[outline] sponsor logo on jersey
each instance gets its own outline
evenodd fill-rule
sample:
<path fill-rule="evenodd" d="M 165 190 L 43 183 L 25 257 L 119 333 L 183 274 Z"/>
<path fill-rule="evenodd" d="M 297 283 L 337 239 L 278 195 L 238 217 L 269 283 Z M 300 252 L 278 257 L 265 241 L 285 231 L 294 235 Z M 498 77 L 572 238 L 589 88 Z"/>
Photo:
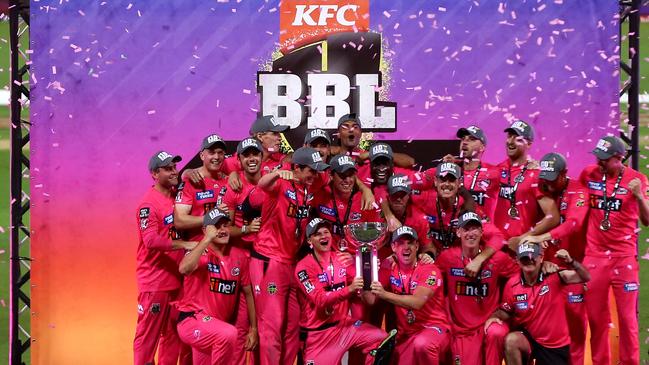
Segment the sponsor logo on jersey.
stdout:
<path fill-rule="evenodd" d="M 146 207 L 148 208 L 141 208 L 139 211 L 139 218 L 145 218 L 149 217 L 150 213 L 150 208 Z"/>
<path fill-rule="evenodd" d="M 208 272 L 210 272 L 220 274 L 220 268 L 219 264 L 215 264 L 215 263 L 210 262 L 207 264 L 207 268 Z"/>
<path fill-rule="evenodd" d="M 604 200 L 602 196 L 591 194 L 589 202 L 591 208 L 596 209 L 604 210 Z M 622 203 L 622 199 L 608 197 L 606 203 L 610 211 L 614 211 L 616 212 L 621 210 Z"/>
<path fill-rule="evenodd" d="M 214 198 L 215 195 L 213 190 L 209 190 L 205 191 L 201 191 L 196 193 L 196 200 L 202 200 Z"/>
<path fill-rule="evenodd" d="M 180 203 L 182 200 L 182 191 L 179 191 L 176 196 L 175 201 L 176 203 Z"/>
<path fill-rule="evenodd" d="M 339 271 L 339 277 L 342 278 L 342 277 L 346 277 L 347 273 L 346 274 L 346 269 L 344 268 L 340 268 Z"/>
<path fill-rule="evenodd" d="M 489 292 L 489 283 L 471 282 L 459 281 L 456 282 L 455 293 L 456 295 L 467 296 L 480 297 L 484 297 L 488 296 Z"/>
<path fill-rule="evenodd" d="M 506 184 L 501 184 L 500 187 L 499 193 L 499 197 L 505 199 L 510 200 L 513 192 L 513 186 L 510 186 Z"/>
<path fill-rule="evenodd" d="M 415 289 L 416 289 L 417 285 L 418 287 L 418 282 L 416 281 L 412 281 L 410 284 L 410 289 L 411 291 Z"/>
<path fill-rule="evenodd" d="M 515 295 L 515 301 L 526 301 L 527 299 L 527 294 L 519 294 Z"/>
<path fill-rule="evenodd" d="M 507 178 L 508 174 L 508 171 L 506 170 L 501 170 L 501 177 L 503 178 Z"/>
<path fill-rule="evenodd" d="M 272 282 L 269 282 L 267 286 L 267 292 L 272 295 L 276 294 L 278 290 L 276 283 Z"/>
<path fill-rule="evenodd" d="M 541 296 L 542 296 L 549 292 L 550 290 L 549 286 L 546 284 L 541 287 L 541 288 L 538 295 Z"/>
<path fill-rule="evenodd" d="M 566 210 L 568 207 L 568 205 L 566 201 L 564 200 L 562 200 L 560 206 L 559 210 Z"/>
<path fill-rule="evenodd" d="M 400 279 L 395 277 L 391 275 L 390 277 L 390 281 L 391 285 L 395 286 L 396 287 L 401 287 L 401 281 Z"/>
<path fill-rule="evenodd" d="M 437 220 L 437 217 L 435 216 L 427 215 L 425 216 L 429 224 L 435 224 Z"/>
<path fill-rule="evenodd" d="M 437 279 L 436 275 L 430 275 L 426 280 L 426 284 L 429 286 L 434 286 L 437 281 Z"/>
<path fill-rule="evenodd" d="M 164 217 L 164 224 L 167 225 L 172 224 L 174 221 L 173 217 L 173 213 L 170 214 Z"/>
<path fill-rule="evenodd" d="M 318 280 L 320 283 L 324 283 L 328 282 L 328 275 L 325 273 L 321 273 L 323 274 L 318 274 Z"/>
<path fill-rule="evenodd" d="M 604 190 L 604 185 L 602 182 L 592 181 L 588 181 L 588 188 L 592 190 L 596 190 L 600 191 Z"/>
<path fill-rule="evenodd" d="M 450 271 L 451 276 L 465 277 L 465 273 L 463 268 L 451 268 Z"/>
<path fill-rule="evenodd" d="M 310 293 L 316 288 L 310 280 L 307 280 L 303 282 L 304 288 L 305 286 L 306 293 Z"/>
<path fill-rule="evenodd" d="M 515 305 L 516 309 L 521 310 L 527 310 L 528 308 L 528 303 L 526 302 L 516 302 Z"/>
<path fill-rule="evenodd" d="M 308 280 L 309 277 L 307 271 L 305 270 L 300 270 L 297 275 L 300 282 L 304 282 L 304 281 Z"/>
<path fill-rule="evenodd" d="M 487 196 L 487 194 L 483 191 L 474 191 L 476 190 L 470 191 L 470 192 L 475 202 L 480 206 L 484 206 Z"/>
<path fill-rule="evenodd" d="M 637 291 L 639 287 L 639 286 L 637 283 L 633 282 L 629 283 L 625 283 L 624 286 L 624 291 L 626 292 L 630 292 Z"/>
<path fill-rule="evenodd" d="M 292 200 L 296 200 L 297 202 L 297 197 L 295 191 L 290 190 L 286 190 L 285 195 L 288 198 Z"/>
<path fill-rule="evenodd" d="M 215 292 L 226 295 L 233 295 L 236 293 L 237 285 L 237 281 L 233 280 L 224 280 L 219 278 L 211 277 L 210 280 L 210 291 Z"/>
<path fill-rule="evenodd" d="M 334 217 L 336 216 L 336 213 L 334 209 L 323 205 L 319 205 L 318 209 L 322 214 Z"/>
<path fill-rule="evenodd" d="M 568 297 L 568 303 L 583 303 L 584 299 L 584 298 L 583 294 L 569 294 Z"/>
<path fill-rule="evenodd" d="M 141 230 L 145 230 L 148 226 L 148 218 L 141 218 L 140 221 L 140 226 Z"/>

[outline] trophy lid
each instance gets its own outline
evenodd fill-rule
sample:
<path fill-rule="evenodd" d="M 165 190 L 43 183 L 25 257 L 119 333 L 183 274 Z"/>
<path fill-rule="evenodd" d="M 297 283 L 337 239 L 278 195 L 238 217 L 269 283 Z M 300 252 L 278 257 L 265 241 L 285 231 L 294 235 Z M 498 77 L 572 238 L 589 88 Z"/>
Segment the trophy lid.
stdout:
<path fill-rule="evenodd" d="M 377 243 L 383 239 L 387 232 L 387 225 L 382 222 L 364 222 L 360 223 L 355 223 L 344 226 L 345 235 L 347 239 L 363 244 L 373 244 Z"/>

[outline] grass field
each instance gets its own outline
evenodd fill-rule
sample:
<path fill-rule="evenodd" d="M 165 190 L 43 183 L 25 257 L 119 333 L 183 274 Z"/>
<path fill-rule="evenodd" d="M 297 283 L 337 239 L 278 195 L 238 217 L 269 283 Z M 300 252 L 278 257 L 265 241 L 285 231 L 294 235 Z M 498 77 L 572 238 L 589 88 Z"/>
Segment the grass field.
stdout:
<path fill-rule="evenodd" d="M 7 120 L 9 113 L 7 108 L 0 106 L 0 364 L 8 357 L 8 326 L 9 278 L 8 274 L 9 264 L 9 152 L 6 142 L 9 138 L 9 132 Z M 640 330 L 641 358 L 649 364 L 649 343 L 649 260 L 640 259 L 640 280 L 641 284 L 640 291 Z M 643 60 L 649 56 L 649 24 L 643 23 L 641 29 L 641 73 L 642 77 L 641 92 L 649 92 L 649 63 Z M 8 83 L 9 47 L 8 43 L 0 42 L 0 70 L 0 87 L 5 87 Z M 649 148 L 649 111 L 643 111 L 641 118 L 641 154 Z M 645 228 L 641 231 L 640 246 L 641 255 L 649 250 L 649 229 Z M 0 39 L 8 40 L 8 24 L 0 21 Z M 646 159 L 641 159 L 641 171 L 645 174 L 649 174 Z M 649 110 L 649 105 L 643 106 Z"/>

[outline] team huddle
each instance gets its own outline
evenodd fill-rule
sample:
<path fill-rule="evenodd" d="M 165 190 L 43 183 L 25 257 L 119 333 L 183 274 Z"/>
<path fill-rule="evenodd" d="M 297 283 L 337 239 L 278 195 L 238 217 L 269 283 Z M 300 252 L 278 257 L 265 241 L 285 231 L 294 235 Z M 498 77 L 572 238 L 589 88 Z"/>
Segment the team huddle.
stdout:
<path fill-rule="evenodd" d="M 344 356 L 349 364 L 506 364 L 583 364 L 587 330 L 590 326 L 592 364 L 610 364 L 609 330 L 610 326 L 609 289 L 613 291 L 618 313 L 620 338 L 619 355 L 621 364 L 639 364 L 637 221 L 649 226 L 649 207 L 646 176 L 622 164 L 627 148 L 619 138 L 605 135 L 593 148 L 595 163 L 569 177 L 567 159 L 559 153 L 549 153 L 537 162 L 527 154 L 535 138 L 533 127 L 520 119 L 503 131 L 507 158 L 496 166 L 481 160 L 488 143 L 484 131 L 474 125 L 459 129 L 460 149 L 458 156 L 446 155 L 434 169 L 414 171 L 415 159 L 378 141 L 361 150 L 361 121 L 351 113 L 339 119 L 336 144 L 325 130 L 309 130 L 302 146 L 289 155 L 280 152 L 281 133 L 289 127 L 277 124 L 272 116 L 260 116 L 250 127 L 250 137 L 241 140 L 231 157 L 221 136 L 209 134 L 199 146 L 202 167 L 184 171 L 181 179 L 175 166 L 182 158 L 162 150 L 151 157 L 148 167 L 154 182 L 137 209 L 140 241 L 137 252 L 138 316 L 134 346 L 135 365 L 156 363 L 175 364 L 340 364 Z M 376 249 L 380 265 L 376 279 L 366 286 L 355 262 L 359 246 L 344 233 L 347 225 L 366 222 L 382 222 L 389 232 Z"/>

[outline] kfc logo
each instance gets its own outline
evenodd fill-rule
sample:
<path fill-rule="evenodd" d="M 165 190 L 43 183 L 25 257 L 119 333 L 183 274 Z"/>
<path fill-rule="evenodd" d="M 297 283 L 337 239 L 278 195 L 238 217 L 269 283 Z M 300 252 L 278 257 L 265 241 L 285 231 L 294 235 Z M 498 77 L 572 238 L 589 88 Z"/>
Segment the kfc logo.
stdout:
<path fill-rule="evenodd" d="M 337 5 L 298 5 L 295 7 L 296 11 L 292 26 L 299 26 L 305 25 L 314 26 L 324 26 L 328 25 L 329 19 L 334 19 L 339 24 L 345 26 L 355 26 L 355 19 L 359 16 L 347 17 L 346 12 L 351 12 L 356 13 L 359 7 L 360 6 L 348 4 L 340 7 Z M 318 14 L 316 22 L 312 16 Z"/>

